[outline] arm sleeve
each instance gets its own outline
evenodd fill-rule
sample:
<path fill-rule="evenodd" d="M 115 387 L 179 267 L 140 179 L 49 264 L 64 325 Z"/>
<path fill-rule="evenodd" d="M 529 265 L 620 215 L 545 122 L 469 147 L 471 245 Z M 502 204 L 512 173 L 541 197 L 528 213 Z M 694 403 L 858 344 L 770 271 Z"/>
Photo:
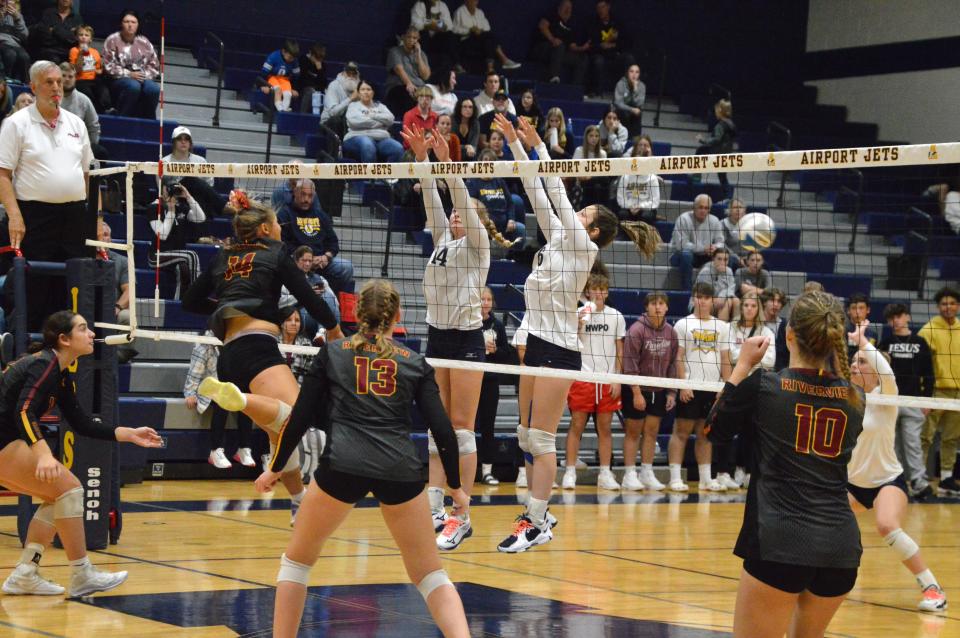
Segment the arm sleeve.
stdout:
<path fill-rule="evenodd" d="M 197 200 L 191 197 L 189 202 L 190 206 L 187 216 L 187 221 L 194 223 L 203 223 L 206 219 L 205 213 Z"/>
<path fill-rule="evenodd" d="M 639 371 L 639 360 L 642 349 L 642 337 L 637 333 L 628 332 L 625 337 L 624 341 L 623 362 L 623 374 L 636 375 Z"/>
<path fill-rule="evenodd" d="M 85 436 L 101 440 L 116 441 L 115 428 L 103 424 L 100 419 L 91 417 L 78 403 L 75 392 L 72 378 L 67 377 L 66 383 L 62 384 L 59 389 L 57 402 L 61 413 L 75 431 Z"/>
<path fill-rule="evenodd" d="M 338 102 L 339 82 L 333 80 L 328 87 L 325 93 L 324 100 L 324 109 L 321 115 L 321 123 L 325 123 L 332 117 L 339 116 L 345 112 L 351 103 L 348 96 L 344 96 Z"/>
<path fill-rule="evenodd" d="M 159 60 L 156 52 L 152 44 L 147 39 L 146 44 L 147 49 L 144 55 L 143 62 L 143 71 L 147 79 L 153 79 L 159 76 Z"/>
<path fill-rule="evenodd" d="M 5 118 L 0 129 L 0 167 L 8 170 L 15 171 L 19 162 L 21 152 L 22 140 L 21 134 L 14 121 L 9 118 Z"/>
<path fill-rule="evenodd" d="M 476 248 L 489 250 L 489 237 L 485 228 L 481 222 L 473 201 L 468 195 L 467 188 L 462 178 L 456 177 L 447 177 L 446 181 L 448 188 L 452 194 L 453 203 L 456 209 L 461 213 L 466 231 L 467 243 Z M 508 193 L 506 198 L 511 201 Z"/>
<path fill-rule="evenodd" d="M 453 428 L 440 400 L 439 390 L 435 380 L 434 369 L 424 362 L 425 371 L 416 390 L 416 403 L 437 445 L 441 462 L 445 471 L 448 485 L 451 489 L 458 489 L 461 485 L 459 466 L 459 454 L 457 440 Z"/>
<path fill-rule="evenodd" d="M 39 419 L 46 410 L 48 406 L 45 399 L 49 392 L 50 376 L 54 374 L 54 368 L 57 364 L 56 359 L 49 361 L 36 357 L 30 364 L 25 374 L 25 378 L 17 402 L 17 414 L 16 419 L 18 437 L 32 445 L 44 439 L 39 426 Z"/>
<path fill-rule="evenodd" d="M 119 58 L 119 52 L 118 47 L 119 37 L 109 36 L 104 44 L 102 57 L 105 71 L 110 76 L 114 78 L 119 78 L 123 77 L 128 73 L 122 65 Z"/>
<path fill-rule="evenodd" d="M 175 214 L 167 210 L 164 215 L 163 220 L 159 222 L 154 219 L 150 221 L 150 226 L 161 241 L 165 241 L 173 228 L 175 221 Z"/>
<path fill-rule="evenodd" d="M 339 325 L 332 311 L 319 295 L 314 292 L 303 273 L 289 255 L 285 255 L 280 258 L 279 271 L 282 283 L 315 320 L 326 329 L 331 329 Z"/>
<path fill-rule="evenodd" d="M 756 400 L 759 390 L 762 371 L 758 369 L 737 385 L 726 383 L 720 396 L 709 413 L 705 433 L 714 444 L 730 443 L 736 434 L 740 433 L 744 427 L 752 421 L 756 407 Z"/>
<path fill-rule="evenodd" d="M 426 214 L 426 224 L 433 237 L 434 244 L 438 245 L 443 242 L 448 229 L 448 221 L 444 213 L 443 206 L 435 180 L 431 178 L 421 179 L 421 193 Z"/>
<path fill-rule="evenodd" d="M 271 471 L 280 472 L 310 426 L 314 425 L 320 429 L 326 430 L 324 406 L 327 402 L 329 384 L 325 364 L 327 360 L 326 346 L 324 345 L 314 360 L 312 366 L 305 376 L 296 402 L 292 409 L 290 418 L 280 431 L 276 449 L 269 466 Z"/>
<path fill-rule="evenodd" d="M 555 233 L 562 230 L 559 219 L 553 214 L 553 208 L 547 195 L 545 186 L 540 177 L 523 177 L 521 181 L 533 208 L 539 226 L 549 240 Z M 529 159 L 521 142 L 517 139 L 510 147 L 517 161 L 523 161 Z M 548 160 L 550 155 L 544 146 L 542 150 L 541 159 Z"/>
<path fill-rule="evenodd" d="M 211 271 L 209 268 L 202 272 L 189 288 L 182 296 L 182 306 L 184 310 L 196 314 L 209 315 L 216 311 L 217 303 L 208 297 L 213 291 L 213 283 Z"/>

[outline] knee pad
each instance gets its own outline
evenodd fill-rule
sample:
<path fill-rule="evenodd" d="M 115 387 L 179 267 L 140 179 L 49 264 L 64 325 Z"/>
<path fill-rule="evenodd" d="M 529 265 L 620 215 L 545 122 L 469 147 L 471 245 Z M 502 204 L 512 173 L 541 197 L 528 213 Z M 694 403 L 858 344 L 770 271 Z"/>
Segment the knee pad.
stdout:
<path fill-rule="evenodd" d="M 455 432 L 458 444 L 459 456 L 463 456 L 475 453 L 477 452 L 476 437 L 473 431 L 465 429 L 456 429 Z"/>
<path fill-rule="evenodd" d="M 311 566 L 299 563 L 288 559 L 285 553 L 281 557 L 281 564 L 277 578 L 278 583 L 286 581 L 296 583 L 307 586 L 309 578 L 309 573 Z"/>
<path fill-rule="evenodd" d="M 279 407 L 277 416 L 274 421 L 264 426 L 265 428 L 274 433 L 279 433 L 284 424 L 289 417 L 292 411 L 291 406 L 281 401 L 278 401 Z"/>
<path fill-rule="evenodd" d="M 54 504 L 46 503 L 42 503 L 37 509 L 33 515 L 33 519 L 44 523 L 50 526 L 55 526 L 55 508 Z"/>
<path fill-rule="evenodd" d="M 453 585 L 444 569 L 439 569 L 428 574 L 417 584 L 417 588 L 425 601 L 433 591 L 439 587 L 446 585 Z"/>
<path fill-rule="evenodd" d="M 529 434 L 529 439 L 530 453 L 535 457 L 547 454 L 556 453 L 556 435 L 536 428 L 531 428 Z"/>
<path fill-rule="evenodd" d="M 73 518 L 79 518 L 83 516 L 83 497 L 84 491 L 82 487 L 76 487 L 59 496 L 54 503 L 54 519 Z"/>
<path fill-rule="evenodd" d="M 430 455 L 437 456 L 439 455 L 439 451 L 435 440 L 431 432 L 428 430 L 427 434 L 428 442 L 428 452 Z"/>
<path fill-rule="evenodd" d="M 517 430 L 518 446 L 522 452 L 527 453 L 530 451 L 529 444 L 529 436 L 530 428 L 518 424 Z"/>
<path fill-rule="evenodd" d="M 919 551 L 919 547 L 915 541 L 907 534 L 903 530 L 899 528 L 884 537 L 884 541 L 897 554 L 901 561 L 907 560 L 913 557 Z"/>

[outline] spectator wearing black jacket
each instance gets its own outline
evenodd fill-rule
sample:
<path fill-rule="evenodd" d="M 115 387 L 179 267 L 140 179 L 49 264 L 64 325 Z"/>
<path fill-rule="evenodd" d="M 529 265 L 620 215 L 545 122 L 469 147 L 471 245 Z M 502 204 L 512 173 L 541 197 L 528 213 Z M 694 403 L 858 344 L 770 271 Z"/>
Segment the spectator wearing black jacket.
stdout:
<path fill-rule="evenodd" d="M 721 99 L 714 105 L 714 112 L 716 120 L 712 135 L 708 136 L 698 135 L 697 140 L 700 144 L 695 154 L 724 154 L 733 152 L 737 131 L 736 126 L 732 120 L 732 103 L 726 99 Z M 726 190 L 730 186 L 725 172 L 718 172 L 718 179 Z"/>
<path fill-rule="evenodd" d="M 495 423 L 499 404 L 501 375 L 494 373 L 486 373 L 483 378 L 479 403 L 476 418 L 476 430 L 482 436 L 479 452 L 481 482 L 487 485 L 498 485 L 499 481 L 494 476 L 492 472 L 493 462 L 496 451 L 495 434 Z M 485 287 L 481 296 L 481 305 L 482 327 L 486 348 L 486 363 L 518 364 L 516 351 L 508 340 L 503 323 L 493 315 L 494 301 L 492 291 Z"/>
<path fill-rule="evenodd" d="M 882 339 L 877 349 L 889 357 L 900 396 L 932 396 L 935 384 L 935 379 L 931 352 L 926 340 L 911 332 L 909 310 L 903 303 L 888 304 L 884 310 L 884 317 L 891 330 L 890 334 Z M 933 493 L 925 477 L 925 467 L 920 437 L 927 411 L 919 408 L 899 407 L 898 411 L 895 448 L 898 458 L 903 466 L 913 496 L 926 496 Z"/>
<path fill-rule="evenodd" d="M 328 82 L 325 63 L 326 53 L 326 46 L 315 42 L 306 53 L 299 60 L 300 72 L 298 87 L 301 101 L 300 108 L 301 113 L 314 113 L 313 104 L 314 94 L 323 95 L 327 88 Z M 315 113 L 320 114 L 319 109 Z"/>
<path fill-rule="evenodd" d="M 591 24 L 589 32 L 589 52 L 591 73 L 589 74 L 587 90 L 587 94 L 601 94 L 607 86 L 613 83 L 612 78 L 608 77 L 610 69 L 614 69 L 617 74 L 635 63 L 634 55 L 629 51 L 629 43 L 626 32 L 614 18 L 611 12 L 611 0 L 597 0 L 596 5 L 596 15 Z"/>
<path fill-rule="evenodd" d="M 560 0 L 556 5 L 555 10 L 546 14 L 539 20 L 535 40 L 531 49 L 531 57 L 547 65 L 547 79 L 554 84 L 560 82 L 564 68 L 569 69 L 572 84 L 582 84 L 586 73 L 588 62 L 586 54 L 590 47 L 590 42 L 578 43 L 579 32 L 572 19 L 573 5 L 572 0 Z"/>
<path fill-rule="evenodd" d="M 31 30 L 31 39 L 35 39 L 37 59 L 49 60 L 58 64 L 68 60 L 70 48 L 77 45 L 76 29 L 85 23 L 79 14 L 73 13 L 73 0 L 57 0 L 57 6 L 49 8 L 43 13 L 39 23 L 33 26 Z"/>

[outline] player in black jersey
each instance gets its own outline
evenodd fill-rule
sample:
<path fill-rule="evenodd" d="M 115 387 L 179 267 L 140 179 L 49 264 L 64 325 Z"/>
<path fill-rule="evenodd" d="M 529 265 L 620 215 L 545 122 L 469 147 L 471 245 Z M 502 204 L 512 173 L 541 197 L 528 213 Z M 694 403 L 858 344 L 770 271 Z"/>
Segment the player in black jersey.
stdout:
<path fill-rule="evenodd" d="M 796 300 L 786 332 L 790 366 L 776 373 L 762 369 L 749 373 L 771 345 L 769 337 L 751 337 L 744 342 L 737 364 L 709 418 L 709 437 L 716 443 L 729 443 L 737 432 L 751 440 L 752 456 L 749 460 L 751 475 L 743 523 L 734 553 L 744 559 L 734 616 L 734 637 L 782 637 L 790 627 L 790 636 L 822 636 L 842 601 L 855 584 L 862 549 L 857 522 L 847 500 L 847 467 L 862 427 L 865 399 L 861 389 L 851 384 L 842 308 L 831 294 L 809 291 Z"/>
<path fill-rule="evenodd" d="M 35 354 L 24 356 L 7 367 L 0 380 L 0 483 L 13 491 L 38 498 L 43 502 L 35 513 L 27 531 L 25 547 L 16 568 L 3 584 L 2 589 L 7 594 L 57 595 L 64 593 L 64 588 L 42 578 L 37 570 L 44 551 L 58 532 L 72 569 L 69 596 L 82 596 L 115 588 L 126 580 L 127 572 L 108 573 L 95 569 L 86 554 L 83 514 L 84 490 L 79 480 L 54 457 L 39 427 L 39 418 L 55 406 L 76 432 L 97 439 L 134 443 L 144 447 L 160 447 L 161 439 L 152 428 L 109 427 L 86 413 L 78 404 L 74 382 L 68 368 L 78 357 L 92 353 L 94 334 L 83 317 L 70 311 L 60 311 L 47 318 L 43 325 L 43 349 Z"/>
<path fill-rule="evenodd" d="M 292 307 L 280 307 L 281 288 L 285 286 L 295 298 L 327 331 L 327 339 L 338 339 L 343 336 L 331 310 L 313 290 L 280 240 L 281 230 L 274 211 L 248 198 L 241 190 L 231 193 L 238 209 L 233 221 L 237 244 L 223 250 L 183 296 L 183 307 L 190 312 L 210 315 L 209 324 L 212 331 L 224 344 L 218 360 L 217 373 L 220 380 L 236 384 L 242 391 L 273 398 L 266 410 L 257 404 L 225 405 L 215 397 L 217 387 L 211 378 L 201 383 L 197 392 L 218 401 L 225 409 L 243 412 L 268 433 L 272 447 L 299 394 L 299 385 L 278 348 L 279 327 L 289 314 Z M 285 469 L 282 481 L 290 493 L 293 518 L 305 493 L 297 460 L 293 458 Z"/>

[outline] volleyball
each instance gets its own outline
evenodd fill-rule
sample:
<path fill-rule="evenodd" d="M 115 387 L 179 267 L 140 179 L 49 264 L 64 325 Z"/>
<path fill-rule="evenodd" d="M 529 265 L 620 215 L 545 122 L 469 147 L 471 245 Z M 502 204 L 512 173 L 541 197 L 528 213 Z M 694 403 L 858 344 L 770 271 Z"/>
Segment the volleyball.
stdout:
<path fill-rule="evenodd" d="M 776 238 L 776 227 L 773 221 L 768 215 L 761 213 L 751 213 L 744 216 L 738 224 L 739 233 L 743 248 L 750 251 L 757 251 L 766 249 L 772 246 Z"/>

